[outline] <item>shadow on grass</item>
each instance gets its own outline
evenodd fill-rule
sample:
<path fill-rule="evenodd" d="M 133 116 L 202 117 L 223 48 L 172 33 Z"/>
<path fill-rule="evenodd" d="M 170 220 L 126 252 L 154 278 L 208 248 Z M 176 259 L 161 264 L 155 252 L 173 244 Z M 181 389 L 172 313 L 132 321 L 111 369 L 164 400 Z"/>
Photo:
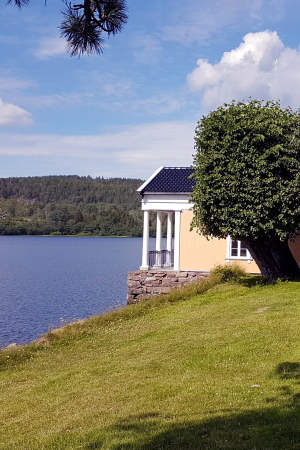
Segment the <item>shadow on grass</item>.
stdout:
<path fill-rule="evenodd" d="M 163 431 L 155 431 L 155 422 L 143 424 L 143 421 L 129 422 L 126 426 L 134 427 L 135 433 L 139 429 L 142 435 L 151 432 L 152 437 L 148 439 L 136 439 L 130 443 L 112 446 L 113 450 L 154 450 L 158 449 L 179 450 L 188 449 L 192 450 L 217 449 L 226 449 L 237 450 L 241 449 L 272 450 L 291 450 L 300 449 L 300 407 L 299 402 L 297 407 L 270 408 L 259 411 L 251 411 L 225 417 L 218 417 L 207 421 L 172 425 Z M 116 425 L 116 432 L 124 431 L 124 424 Z M 97 448 L 94 442 L 94 447 L 88 448 Z"/>
<path fill-rule="evenodd" d="M 219 449 L 242 450 L 246 449 L 257 450 L 293 450 L 300 449 L 300 407 L 298 403 L 280 408 L 268 408 L 258 411 L 249 411 L 244 413 L 218 417 L 201 422 L 192 422 L 170 425 L 161 424 L 161 420 L 153 420 L 138 418 L 130 418 L 117 424 L 110 431 L 115 440 L 119 435 L 121 443 L 107 447 L 102 439 L 91 442 L 83 448 L 92 449 L 109 448 L 115 450 L 201 450 Z"/>
<path fill-rule="evenodd" d="M 280 376 L 281 379 L 299 379 L 300 377 L 300 363 L 296 362 L 284 362 L 279 364 L 276 368 L 276 374 Z"/>
<path fill-rule="evenodd" d="M 242 277 L 238 280 L 238 284 L 249 288 L 254 287 L 260 286 L 264 286 L 268 284 L 260 275 L 247 275 Z"/>
<path fill-rule="evenodd" d="M 300 394 L 292 392 L 297 386 L 297 382 L 300 372 L 300 362 L 283 362 L 276 367 L 273 375 L 283 380 L 287 379 L 291 380 L 289 386 L 281 385 L 277 397 L 271 398 L 266 398 L 266 407 L 259 410 L 251 410 L 240 413 L 230 413 L 227 409 L 224 415 L 197 422 L 191 421 L 184 423 L 172 423 L 172 417 L 162 417 L 154 412 L 129 417 L 120 421 L 107 432 L 121 443 L 112 444 L 108 448 L 115 450 L 200 450 L 221 449 L 240 450 L 244 449 L 259 450 L 295 450 L 300 449 Z M 90 449 L 103 448 L 104 443 L 102 439 L 95 439 L 83 448 Z"/>
<path fill-rule="evenodd" d="M 121 419 L 112 426 L 105 428 L 100 425 L 86 431 L 83 429 L 72 432 L 62 432 L 50 438 L 44 449 L 82 448 L 87 450 L 98 449 L 121 450 L 253 450 L 300 450 L 300 398 L 298 377 L 300 362 L 281 362 L 270 375 L 282 383 L 274 397 L 270 398 L 265 397 L 265 406 L 260 409 L 245 410 L 241 412 L 227 408 L 225 403 L 222 410 L 208 412 L 212 417 L 204 420 L 189 420 L 178 422 L 179 411 L 173 416 L 168 416 L 154 410 L 145 411 L 141 414 L 137 413 Z M 191 412 L 191 417 L 196 416 L 198 408 L 194 406 Z M 199 416 L 203 407 L 199 404 Z"/>

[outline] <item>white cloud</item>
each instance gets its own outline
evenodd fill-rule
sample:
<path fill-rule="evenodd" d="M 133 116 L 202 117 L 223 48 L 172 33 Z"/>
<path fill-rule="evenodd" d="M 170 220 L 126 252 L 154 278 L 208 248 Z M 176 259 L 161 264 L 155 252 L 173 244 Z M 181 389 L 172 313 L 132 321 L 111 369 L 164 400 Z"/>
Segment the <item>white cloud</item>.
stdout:
<path fill-rule="evenodd" d="M 0 90 L 1 92 L 6 91 L 13 91 L 26 89 L 33 86 L 33 84 L 31 81 L 23 80 L 12 77 L 10 77 L 0 76 Z"/>
<path fill-rule="evenodd" d="M 149 114 L 155 115 L 159 115 L 172 113 L 178 111 L 184 107 L 186 103 L 186 99 L 184 97 L 181 93 L 176 93 L 176 95 L 166 94 L 158 95 L 151 97 L 143 99 L 136 100 L 132 102 L 132 108 L 138 110 L 142 110 Z"/>
<path fill-rule="evenodd" d="M 282 0 L 253 0 L 249 1 L 233 0 L 186 0 L 180 3 L 170 14 L 170 24 L 164 27 L 162 36 L 166 40 L 179 42 L 185 44 L 190 44 L 196 42 L 202 42 L 219 32 L 224 33 L 224 28 L 232 28 L 239 29 L 242 24 L 243 29 L 247 26 L 255 24 L 261 26 L 265 23 L 266 18 L 272 22 L 279 20 L 285 10 L 288 6 Z"/>
<path fill-rule="evenodd" d="M 122 74 L 115 74 L 108 72 L 98 71 L 84 70 L 86 71 L 81 71 L 80 76 L 83 85 L 89 85 L 89 92 L 93 91 L 94 98 L 98 92 L 100 97 L 102 102 L 103 96 L 112 97 L 120 97 L 124 96 L 127 97 L 133 93 L 133 83 L 131 80 L 122 78 Z"/>
<path fill-rule="evenodd" d="M 67 161 L 68 167 L 68 173 L 88 173 L 92 175 L 115 176 L 127 176 L 146 177 L 156 168 L 162 165 L 188 165 L 192 162 L 194 127 L 191 123 L 179 121 L 161 122 L 132 126 L 125 129 L 108 132 L 99 135 L 77 136 L 13 134 L 15 135 L 5 134 L 1 136 L 0 147 L 0 155 L 47 158 L 52 160 L 61 161 L 62 166 Z"/>
<path fill-rule="evenodd" d="M 249 33 L 244 36 L 243 41 L 237 48 L 225 53 L 217 64 L 211 64 L 206 60 L 200 58 L 197 62 L 197 68 L 188 75 L 188 83 L 192 90 L 202 92 L 202 103 L 204 107 L 212 108 L 232 99 L 246 99 L 252 97 L 267 99 L 279 99 L 283 105 L 298 107 L 300 100 L 300 49 L 292 49 L 285 47 L 276 32 L 268 31 Z"/>
<path fill-rule="evenodd" d="M 22 125 L 28 125 L 32 123 L 32 119 L 31 114 L 22 108 L 14 104 L 4 103 L 2 99 L 0 99 L 0 126 Z"/>
<path fill-rule="evenodd" d="M 66 44 L 64 40 L 60 38 L 55 37 L 53 38 L 45 38 L 41 39 L 39 45 L 37 49 L 34 53 L 35 56 L 40 59 L 46 59 L 52 57 L 58 56 L 64 54 L 66 54 L 67 50 L 66 49 Z"/>
<path fill-rule="evenodd" d="M 71 107 L 78 106 L 83 104 L 87 105 L 92 103 L 94 97 L 93 93 L 84 92 L 82 93 L 71 93 L 35 95 L 18 96 L 18 98 L 22 100 L 22 102 L 31 108 L 37 108 L 41 109 L 48 108 L 54 108 Z"/>

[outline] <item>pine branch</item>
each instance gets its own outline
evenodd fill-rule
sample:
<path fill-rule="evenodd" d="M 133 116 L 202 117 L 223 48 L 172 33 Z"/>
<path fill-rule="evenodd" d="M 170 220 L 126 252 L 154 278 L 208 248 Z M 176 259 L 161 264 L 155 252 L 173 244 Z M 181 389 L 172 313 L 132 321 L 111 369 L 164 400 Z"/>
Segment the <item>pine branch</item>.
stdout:
<path fill-rule="evenodd" d="M 115 35 L 121 31 L 128 18 L 126 11 L 127 9 L 126 0 L 85 0 L 81 3 L 65 0 L 65 8 L 62 12 L 64 18 L 60 26 L 61 36 L 66 39 L 69 53 L 73 56 L 78 55 L 97 53 L 102 53 L 104 41 L 103 34 L 108 36 L 111 34 Z M 20 8 L 29 4 L 31 0 L 7 0 L 7 4 L 12 4 Z"/>

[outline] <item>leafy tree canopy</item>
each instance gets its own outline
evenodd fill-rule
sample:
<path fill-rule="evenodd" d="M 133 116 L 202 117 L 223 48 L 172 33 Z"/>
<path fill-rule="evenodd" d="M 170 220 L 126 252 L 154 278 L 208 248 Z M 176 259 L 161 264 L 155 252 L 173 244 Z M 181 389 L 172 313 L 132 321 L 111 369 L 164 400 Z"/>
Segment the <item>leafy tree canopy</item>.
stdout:
<path fill-rule="evenodd" d="M 276 247 L 276 242 L 286 242 L 300 227 L 300 115 L 289 108 L 282 109 L 278 102 L 265 102 L 251 99 L 249 102 L 233 102 L 220 107 L 203 118 L 198 124 L 196 129 L 195 144 L 196 152 L 194 161 L 196 185 L 192 198 L 194 205 L 194 225 L 203 235 L 224 238 L 229 235 L 236 239 L 244 240 L 263 273 L 263 264 L 257 252 L 258 245 L 262 250 L 267 240 L 271 246 Z"/>
<path fill-rule="evenodd" d="M 96 53 L 100 53 L 103 51 L 104 35 L 108 36 L 113 35 L 121 31 L 123 26 L 127 22 L 126 5 L 126 0 L 82 0 L 77 2 L 71 1 L 65 1 L 65 8 L 63 12 L 63 20 L 60 26 L 62 36 L 66 39 L 69 51 L 72 56 L 77 55 Z M 20 8 L 30 3 L 30 0 L 8 0 L 8 4 L 13 4 Z"/>

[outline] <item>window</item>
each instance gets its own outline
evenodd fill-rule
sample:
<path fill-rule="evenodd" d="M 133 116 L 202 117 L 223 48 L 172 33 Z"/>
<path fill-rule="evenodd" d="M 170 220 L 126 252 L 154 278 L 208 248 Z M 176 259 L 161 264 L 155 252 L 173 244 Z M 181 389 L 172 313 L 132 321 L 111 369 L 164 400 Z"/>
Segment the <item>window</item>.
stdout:
<path fill-rule="evenodd" d="M 243 242 L 244 241 L 235 240 L 228 236 L 227 241 L 227 250 L 226 261 L 228 261 L 232 259 L 244 259 L 249 260 L 249 263 L 252 259 L 250 253 Z"/>

